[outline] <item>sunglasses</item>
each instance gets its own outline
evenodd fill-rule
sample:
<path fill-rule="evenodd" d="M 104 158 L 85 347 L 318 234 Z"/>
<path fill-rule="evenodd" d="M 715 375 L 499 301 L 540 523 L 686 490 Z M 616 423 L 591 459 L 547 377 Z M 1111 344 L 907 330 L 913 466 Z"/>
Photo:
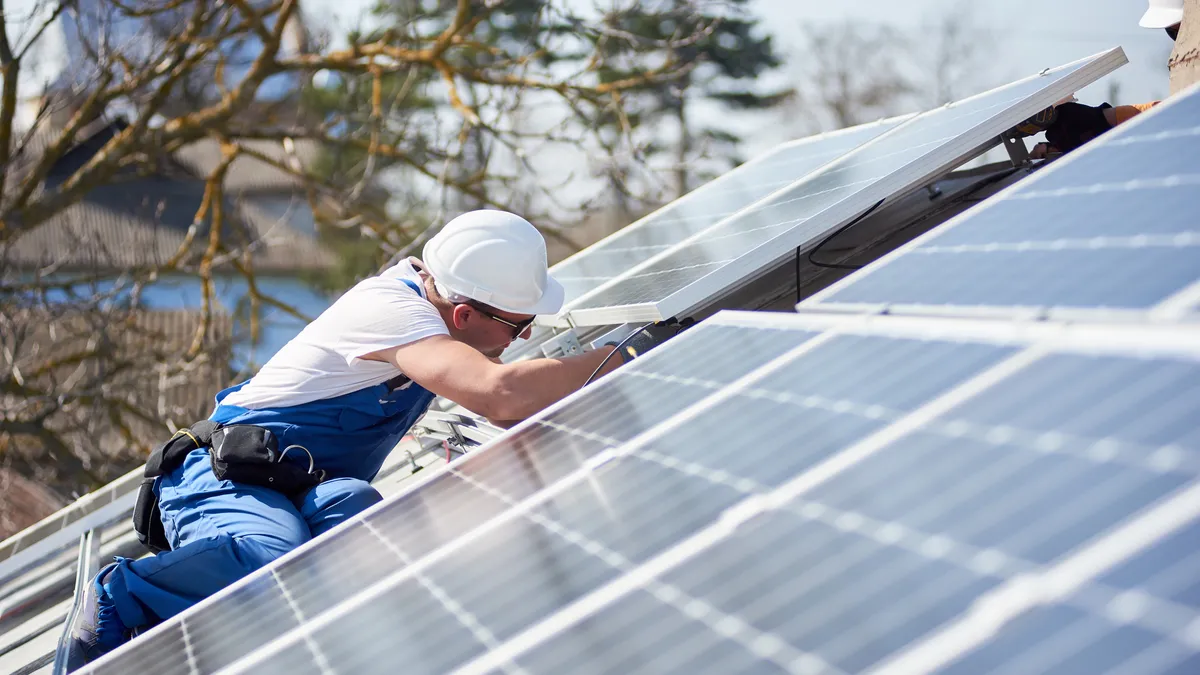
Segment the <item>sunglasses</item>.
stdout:
<path fill-rule="evenodd" d="M 518 339 L 534 321 L 534 316 L 528 319 L 520 322 L 513 322 L 498 316 L 486 309 L 481 307 L 479 303 L 473 301 L 469 301 L 465 303 L 484 316 L 509 327 L 513 329 L 513 340 Z"/>

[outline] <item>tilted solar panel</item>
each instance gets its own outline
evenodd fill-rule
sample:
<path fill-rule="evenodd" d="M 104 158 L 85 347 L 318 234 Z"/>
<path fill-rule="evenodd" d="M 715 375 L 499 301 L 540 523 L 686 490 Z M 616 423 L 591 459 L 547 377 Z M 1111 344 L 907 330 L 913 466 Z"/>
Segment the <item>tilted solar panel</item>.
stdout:
<path fill-rule="evenodd" d="M 768 153 L 745 163 L 554 266 L 550 273 L 565 286 L 568 303 L 596 287 L 707 228 L 777 190 L 787 186 L 861 145 L 896 127 L 911 115 L 883 120 L 787 142 Z"/>
<path fill-rule="evenodd" d="M 218 596 L 94 666 L 93 672 L 218 670 L 229 673 L 521 672 L 538 673 L 729 672 L 736 669 L 791 672 L 978 672 L 994 667 L 1003 672 L 1184 672 L 1200 664 L 1200 612 L 1197 526 L 1200 512 L 1200 344 L 1193 326 L 1062 326 L 940 319 L 724 312 L 576 396 L 395 500 Z"/>
<path fill-rule="evenodd" d="M 565 287 L 567 303 L 580 296 L 761 198 L 804 177 L 811 172 L 891 129 L 912 116 L 906 115 L 790 141 L 743 164 L 553 266 L 550 273 Z M 554 335 L 553 329 L 536 324 L 529 338 L 515 343 L 503 354 L 504 361 L 510 362 L 541 355 L 541 346 Z"/>
<path fill-rule="evenodd" d="M 657 320 L 687 313 L 795 254 L 795 249 L 814 246 L 820 238 L 879 202 L 913 189 L 969 159 L 1017 123 L 1125 63 L 1124 53 L 1118 48 L 917 116 L 800 181 L 754 204 L 569 303 L 563 312 L 577 326 Z"/>
<path fill-rule="evenodd" d="M 1167 319 L 1193 313 L 1200 302 L 1200 102 L 1200 90 L 1194 87 L 1127 123 L 851 277 L 810 298 L 804 305 L 862 311 L 960 313 L 971 312 L 1004 316 L 1019 314 L 1108 317 L 1133 316 L 1150 310 Z"/>

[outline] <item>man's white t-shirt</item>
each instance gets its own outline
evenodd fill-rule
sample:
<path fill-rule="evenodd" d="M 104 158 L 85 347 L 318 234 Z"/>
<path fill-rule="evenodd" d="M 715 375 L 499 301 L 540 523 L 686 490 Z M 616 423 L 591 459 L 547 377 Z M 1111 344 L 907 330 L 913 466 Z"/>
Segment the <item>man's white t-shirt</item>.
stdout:
<path fill-rule="evenodd" d="M 438 311 L 425 297 L 424 285 L 417 270 L 409 259 L 355 285 L 274 355 L 246 385 L 226 397 L 221 404 L 254 409 L 291 406 L 339 396 L 388 381 L 401 373 L 393 364 L 378 361 L 364 360 L 360 356 L 382 349 L 404 345 L 435 335 L 449 335 L 448 330 Z M 421 293 L 415 292 L 404 280 L 413 281 Z"/>

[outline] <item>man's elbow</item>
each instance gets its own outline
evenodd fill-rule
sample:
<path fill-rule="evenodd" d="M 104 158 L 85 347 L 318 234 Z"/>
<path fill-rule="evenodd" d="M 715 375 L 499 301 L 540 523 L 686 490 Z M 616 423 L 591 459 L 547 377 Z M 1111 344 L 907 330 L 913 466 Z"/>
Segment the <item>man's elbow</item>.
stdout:
<path fill-rule="evenodd" d="M 476 412 L 487 419 L 496 420 L 522 420 L 537 411 L 527 399 L 527 393 L 517 384 L 510 368 L 498 368 L 481 393 Z"/>

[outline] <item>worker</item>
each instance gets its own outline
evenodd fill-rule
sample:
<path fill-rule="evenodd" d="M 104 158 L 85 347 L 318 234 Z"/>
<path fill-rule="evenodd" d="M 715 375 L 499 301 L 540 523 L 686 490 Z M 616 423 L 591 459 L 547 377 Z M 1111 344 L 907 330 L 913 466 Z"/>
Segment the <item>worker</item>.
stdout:
<path fill-rule="evenodd" d="M 1055 121 L 1045 130 L 1047 142 L 1037 144 L 1031 152 L 1031 158 L 1040 159 L 1052 152 L 1068 152 L 1107 131 L 1154 107 L 1159 101 L 1137 104 L 1115 106 L 1105 103 L 1098 106 L 1089 106 L 1072 101 L 1056 105 Z M 1183 17 L 1183 0 L 1149 0 L 1147 9 L 1138 23 L 1144 28 L 1164 29 L 1172 41 L 1176 40 Z"/>
<path fill-rule="evenodd" d="M 89 586 L 80 617 L 71 628 L 74 646 L 89 661 L 334 527 L 382 500 L 370 483 L 394 446 L 439 395 L 506 426 L 532 415 L 580 388 L 598 368 L 602 375 L 683 330 L 678 322 L 664 322 L 637 333 L 616 358 L 610 345 L 576 356 L 502 364 L 498 357 L 517 337 L 526 338 L 535 315 L 558 313 L 564 301 L 564 289 L 548 274 L 545 241 L 532 224 L 512 213 L 482 209 L 455 217 L 423 247 L 422 260 L 408 259 L 351 288 L 268 361 L 252 379 L 219 392 L 210 418 L 173 437 L 147 463 L 147 499 L 155 502 L 157 517 L 137 525 L 143 504 L 135 508 L 135 530 L 161 528 L 161 554 L 136 560 L 117 558 Z M 284 462 L 254 464 L 250 459 L 282 449 Z"/>

